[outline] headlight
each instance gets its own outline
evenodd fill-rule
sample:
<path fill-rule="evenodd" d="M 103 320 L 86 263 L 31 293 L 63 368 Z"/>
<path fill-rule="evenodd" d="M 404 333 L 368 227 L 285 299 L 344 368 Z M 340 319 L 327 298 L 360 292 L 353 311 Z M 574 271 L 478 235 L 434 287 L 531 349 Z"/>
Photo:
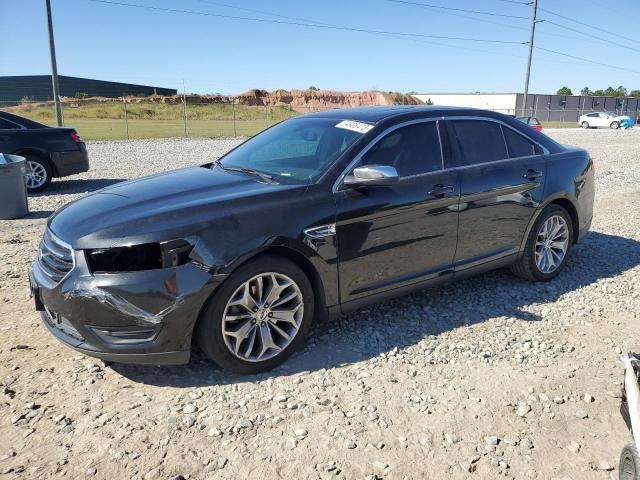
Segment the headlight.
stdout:
<path fill-rule="evenodd" d="M 192 249 L 192 245 L 182 239 L 159 243 L 150 243 L 124 247 L 117 247 L 102 249 L 85 250 L 87 262 L 91 273 L 129 272 L 149 270 L 173 267 L 181 265 L 188 261 L 188 256 Z"/>

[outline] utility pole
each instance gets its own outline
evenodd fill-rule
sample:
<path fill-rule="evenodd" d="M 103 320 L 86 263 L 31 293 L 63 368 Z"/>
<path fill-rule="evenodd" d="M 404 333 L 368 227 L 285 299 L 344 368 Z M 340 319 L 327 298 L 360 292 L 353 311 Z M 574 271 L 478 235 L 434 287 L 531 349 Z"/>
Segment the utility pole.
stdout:
<path fill-rule="evenodd" d="M 532 56 L 534 45 L 535 27 L 537 22 L 536 18 L 537 14 L 537 0 L 532 1 L 533 10 L 531 30 L 529 45 L 529 49 L 525 82 L 522 110 L 521 114 L 525 117 L 525 112 L 527 99 L 528 95 Z"/>
<path fill-rule="evenodd" d="M 46 4 L 48 27 L 49 44 L 52 70 L 52 84 L 57 122 L 57 126 L 63 126 L 63 118 L 62 107 L 60 102 L 59 87 L 57 68 L 53 30 L 51 10 L 50 0 L 45 0 Z"/>

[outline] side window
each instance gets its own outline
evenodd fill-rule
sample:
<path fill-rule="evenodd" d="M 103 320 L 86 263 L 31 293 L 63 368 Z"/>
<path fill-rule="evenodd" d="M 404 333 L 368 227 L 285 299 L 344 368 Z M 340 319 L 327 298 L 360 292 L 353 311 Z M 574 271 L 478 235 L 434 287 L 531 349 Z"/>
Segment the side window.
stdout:
<path fill-rule="evenodd" d="M 464 166 L 506 159 L 508 158 L 508 154 L 500 124 L 494 122 L 478 120 L 452 120 L 450 130 L 452 137 L 452 142 L 457 145 L 459 158 L 454 166 Z"/>
<path fill-rule="evenodd" d="M 404 177 L 441 170 L 442 166 L 442 158 L 437 124 L 434 120 L 429 122 L 419 123 L 400 128 L 389 133 L 366 152 L 361 161 L 361 165 L 389 165 L 395 167 L 400 177 Z"/>
<path fill-rule="evenodd" d="M 8 129 L 17 130 L 21 128 L 21 126 L 15 123 L 0 118 L 0 129 Z"/>
<path fill-rule="evenodd" d="M 510 158 L 536 155 L 541 153 L 540 149 L 537 145 L 508 127 L 502 127 L 509 152 Z"/>

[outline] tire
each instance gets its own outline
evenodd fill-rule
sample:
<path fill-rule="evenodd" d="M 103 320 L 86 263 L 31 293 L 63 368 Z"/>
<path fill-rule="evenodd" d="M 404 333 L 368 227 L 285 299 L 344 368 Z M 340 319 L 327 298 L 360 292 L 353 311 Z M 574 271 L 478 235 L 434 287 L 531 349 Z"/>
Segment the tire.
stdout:
<path fill-rule="evenodd" d="M 532 281 L 549 281 L 558 275 L 565 266 L 573 244 L 574 236 L 573 225 L 572 220 L 568 212 L 562 207 L 555 204 L 551 204 L 544 209 L 539 215 L 529 233 L 524 251 L 519 260 L 511 266 L 511 271 L 519 277 Z M 555 265 L 550 271 L 543 267 L 549 267 L 549 262 L 543 263 L 542 267 L 538 264 L 536 250 L 538 242 L 544 235 L 543 227 L 547 221 L 553 218 L 551 225 L 561 225 L 562 221 L 557 219 L 557 216 L 563 220 L 567 231 L 559 230 L 565 234 L 561 235 L 562 240 L 553 241 L 549 240 L 549 246 L 551 243 L 558 245 L 566 243 L 564 254 L 558 263 L 558 255 L 559 249 L 555 248 L 550 249 L 547 258 L 551 259 Z M 541 246 L 542 252 L 542 257 L 544 257 L 545 246 Z"/>
<path fill-rule="evenodd" d="M 628 444 L 623 449 L 620 456 L 619 467 L 619 480 L 640 480 L 640 457 L 634 444 Z"/>
<path fill-rule="evenodd" d="M 589 129 L 590 127 L 589 123 L 587 121 L 583 121 L 581 124 L 581 127 L 584 129 Z"/>
<path fill-rule="evenodd" d="M 224 370 L 244 374 L 254 374 L 271 370 L 288 359 L 303 342 L 312 322 L 314 313 L 314 293 L 311 283 L 301 268 L 286 258 L 274 255 L 264 255 L 254 259 L 239 268 L 228 277 L 214 294 L 198 322 L 196 336 L 199 346 L 209 358 Z M 269 304 L 271 289 L 274 277 L 282 290 L 279 299 Z M 238 345 L 237 337 L 228 333 L 235 333 L 244 328 L 249 331 Z M 271 311 L 268 307 L 274 307 L 277 302 L 293 295 L 293 299 L 283 303 Z M 278 310 L 292 316 L 290 320 L 278 319 Z M 256 293 L 258 278 L 262 279 L 263 295 Z M 272 341 L 275 348 L 264 349 L 264 338 Z M 247 305 L 263 304 L 264 308 L 247 309 Z M 237 301 L 248 293 L 251 301 Z M 280 333 L 290 334 L 290 340 Z M 233 351 L 234 347 L 239 351 L 236 355 Z M 294 314 L 285 309 L 295 310 Z M 253 298 L 263 298 L 255 302 Z M 250 351 L 251 355 L 244 355 Z M 290 280 L 293 284 L 287 285 Z"/>
<path fill-rule="evenodd" d="M 620 123 L 616 121 L 615 121 L 611 123 L 610 126 L 611 129 L 619 129 L 620 127 Z"/>
<path fill-rule="evenodd" d="M 48 161 L 39 156 L 33 155 L 26 156 L 27 188 L 28 193 L 36 193 L 41 191 L 48 187 L 51 182 L 52 176 L 52 170 Z"/>

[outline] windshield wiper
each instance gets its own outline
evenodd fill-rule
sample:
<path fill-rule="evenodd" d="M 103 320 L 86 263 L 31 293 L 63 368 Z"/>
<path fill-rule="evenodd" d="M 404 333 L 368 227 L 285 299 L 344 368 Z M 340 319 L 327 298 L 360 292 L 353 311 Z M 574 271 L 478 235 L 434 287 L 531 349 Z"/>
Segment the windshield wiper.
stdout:
<path fill-rule="evenodd" d="M 223 169 L 229 171 L 235 171 L 244 173 L 250 175 L 256 176 L 266 181 L 273 182 L 273 176 L 269 174 L 262 172 L 246 167 L 229 167 L 225 166 L 221 163 L 216 163 Z"/>

